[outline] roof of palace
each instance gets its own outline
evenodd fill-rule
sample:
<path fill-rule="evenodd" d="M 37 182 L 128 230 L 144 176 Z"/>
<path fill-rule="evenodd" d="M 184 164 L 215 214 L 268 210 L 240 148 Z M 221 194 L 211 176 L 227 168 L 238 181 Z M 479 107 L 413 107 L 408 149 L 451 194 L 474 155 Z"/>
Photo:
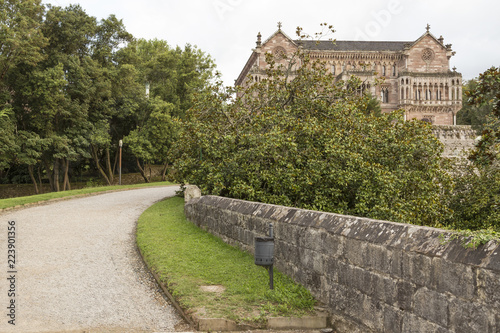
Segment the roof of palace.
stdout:
<path fill-rule="evenodd" d="M 407 44 L 412 45 L 415 41 L 339 41 L 341 40 L 333 41 L 294 40 L 297 45 L 300 45 L 309 50 L 330 51 L 402 51 Z"/>

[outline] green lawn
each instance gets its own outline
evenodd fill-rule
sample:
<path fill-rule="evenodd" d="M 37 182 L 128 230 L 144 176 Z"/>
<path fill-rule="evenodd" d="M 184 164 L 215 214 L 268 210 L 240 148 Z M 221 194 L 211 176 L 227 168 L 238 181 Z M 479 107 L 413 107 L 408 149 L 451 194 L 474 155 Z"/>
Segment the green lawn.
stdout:
<path fill-rule="evenodd" d="M 152 183 L 146 183 L 130 185 L 124 185 L 106 186 L 85 188 L 76 190 L 46 193 L 37 195 L 28 196 L 4 199 L 0 199 L 0 209 L 24 205 L 32 203 L 41 202 L 57 198 L 70 197 L 75 196 L 95 193 L 114 190 L 123 190 L 127 189 L 145 187 L 156 186 L 160 186 L 173 185 L 169 182 L 154 182 Z"/>
<path fill-rule="evenodd" d="M 253 256 L 230 246 L 186 220 L 183 210 L 183 198 L 174 197 L 155 204 L 143 213 L 139 220 L 137 230 L 137 241 L 147 263 L 160 277 L 183 308 L 189 313 L 198 312 L 201 317 L 231 319 L 241 323 L 262 324 L 267 316 L 300 316 L 312 311 L 315 301 L 309 292 L 303 287 L 295 283 L 289 278 L 274 270 L 274 290 L 269 290 L 269 277 L 266 269 L 255 265 Z M 225 290 L 221 293 L 202 291 L 201 286 L 222 286 Z"/>

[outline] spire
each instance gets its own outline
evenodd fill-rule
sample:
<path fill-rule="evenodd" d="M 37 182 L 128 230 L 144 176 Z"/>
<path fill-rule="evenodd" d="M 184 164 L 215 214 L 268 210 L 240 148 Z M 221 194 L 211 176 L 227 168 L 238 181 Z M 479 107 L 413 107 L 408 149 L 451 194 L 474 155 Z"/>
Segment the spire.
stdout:
<path fill-rule="evenodd" d="M 257 41 L 256 43 L 257 47 L 261 47 L 261 33 L 259 32 L 257 36 Z"/>
<path fill-rule="evenodd" d="M 278 30 L 281 31 L 282 23 L 283 22 L 278 22 Z"/>
<path fill-rule="evenodd" d="M 428 23 L 426 27 L 427 32 L 429 32 L 430 28 L 430 26 Z"/>

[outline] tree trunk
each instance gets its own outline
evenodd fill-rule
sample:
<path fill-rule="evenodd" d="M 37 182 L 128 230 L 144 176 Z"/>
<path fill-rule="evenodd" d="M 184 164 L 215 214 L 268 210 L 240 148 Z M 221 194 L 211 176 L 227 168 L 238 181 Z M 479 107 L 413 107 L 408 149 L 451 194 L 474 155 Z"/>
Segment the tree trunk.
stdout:
<path fill-rule="evenodd" d="M 55 191 L 55 187 L 53 179 L 53 174 L 50 168 L 49 162 L 47 160 L 43 160 L 43 162 L 45 166 L 47 173 L 47 178 L 48 176 L 51 191 Z"/>
<path fill-rule="evenodd" d="M 38 175 L 39 185 L 40 193 L 43 193 L 43 186 L 41 174 L 41 167 L 42 166 L 38 165 Z"/>
<path fill-rule="evenodd" d="M 59 192 L 60 190 L 59 178 L 60 174 L 60 169 L 59 171 L 60 165 L 60 161 L 57 157 L 54 161 L 53 179 L 54 181 L 53 183 L 55 187 L 54 190 L 55 192 Z"/>
<path fill-rule="evenodd" d="M 105 172 L 100 164 L 99 159 L 97 148 L 93 145 L 91 145 L 91 153 L 97 168 L 100 173 L 106 181 L 108 185 L 112 185 L 110 181 Z"/>
<path fill-rule="evenodd" d="M 71 187 L 69 179 L 69 160 L 67 159 L 64 160 L 65 169 L 64 176 L 63 189 L 64 191 L 69 190 L 71 190 Z"/>
<path fill-rule="evenodd" d="M 168 163 L 166 162 L 163 167 L 162 174 L 162 181 L 166 181 L 166 172 L 168 168 Z"/>
<path fill-rule="evenodd" d="M 113 176 L 116 171 L 116 168 L 118 163 L 119 155 L 119 151 L 117 151 L 115 155 L 115 159 L 112 171 Z"/>
<path fill-rule="evenodd" d="M 137 165 L 140 171 L 141 175 L 145 181 L 147 183 L 151 182 L 150 181 L 147 176 L 145 171 L 146 171 L 147 162 L 146 164 L 145 162 L 144 168 L 140 163 L 140 162 L 138 158 L 136 158 Z"/>
<path fill-rule="evenodd" d="M 114 173 L 111 164 L 110 153 L 109 148 L 106 148 L 106 165 L 108 173 L 108 178 L 111 184 L 114 182 Z"/>
<path fill-rule="evenodd" d="M 39 194 L 39 190 L 35 176 L 34 177 L 33 165 L 28 165 L 28 169 L 30 177 L 34 185 L 35 189 L 35 194 Z"/>

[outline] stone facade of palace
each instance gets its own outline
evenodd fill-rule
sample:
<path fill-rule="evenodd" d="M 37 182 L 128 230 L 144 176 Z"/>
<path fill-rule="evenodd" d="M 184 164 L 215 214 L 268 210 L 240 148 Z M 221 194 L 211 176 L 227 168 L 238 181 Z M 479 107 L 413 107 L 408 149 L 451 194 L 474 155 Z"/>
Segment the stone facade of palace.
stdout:
<path fill-rule="evenodd" d="M 294 53 L 300 47 L 309 52 L 312 59 L 319 59 L 325 62 L 331 72 L 340 80 L 344 80 L 353 75 L 358 77 L 363 81 L 364 87 L 380 100 L 382 111 L 387 112 L 401 108 L 406 111 L 406 119 L 419 119 L 430 122 L 435 125 L 456 125 L 455 116 L 462 106 L 462 75 L 454 69 L 450 69 L 449 60 L 454 54 L 450 44 L 445 44 L 443 37 L 437 38 L 432 34 L 428 25 L 425 33 L 414 41 L 334 41 L 323 41 L 293 40 L 284 33 L 279 25 L 279 29 L 263 43 L 259 33 L 256 47 L 236 81 L 236 85 L 245 85 L 252 81 L 260 81 L 265 74 L 266 64 L 265 54 L 269 52 L 278 55 Z M 383 83 L 376 84 L 379 80 Z"/>

